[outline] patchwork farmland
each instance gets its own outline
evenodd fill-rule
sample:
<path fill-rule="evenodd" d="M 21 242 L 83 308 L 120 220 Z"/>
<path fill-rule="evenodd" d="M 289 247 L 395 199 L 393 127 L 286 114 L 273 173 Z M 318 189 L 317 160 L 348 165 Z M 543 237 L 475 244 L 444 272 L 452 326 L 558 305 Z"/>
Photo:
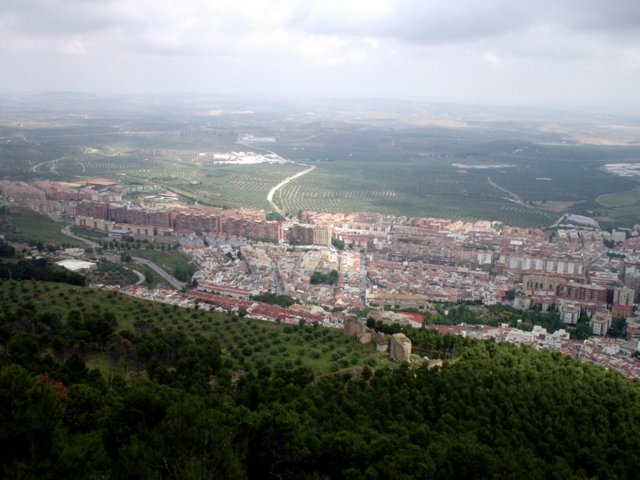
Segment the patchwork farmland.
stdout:
<path fill-rule="evenodd" d="M 101 175 L 127 182 L 152 182 L 179 194 L 183 201 L 226 207 L 250 207 L 270 211 L 274 208 L 267 200 L 267 193 L 283 180 L 313 165 L 314 170 L 280 187 L 272 200 L 282 211 L 292 215 L 302 210 L 337 212 L 374 211 L 395 215 L 448 217 L 454 219 L 491 219 L 522 226 L 545 226 L 553 224 L 564 212 L 593 216 L 605 226 L 635 224 L 640 217 L 637 189 L 640 178 L 617 176 L 602 169 L 607 163 L 640 163 L 640 143 L 616 146 L 578 144 L 572 137 L 549 129 L 546 121 L 522 123 L 517 115 L 496 120 L 482 117 L 464 128 L 414 124 L 406 113 L 387 113 L 382 121 L 377 113 L 345 110 L 337 113 L 318 109 L 312 112 L 274 110 L 251 114 L 200 115 L 185 107 L 170 110 L 149 106 L 149 113 L 132 116 L 128 113 L 81 116 L 68 113 L 27 115 L 20 121 L 0 113 L 0 174 L 3 178 L 69 180 Z M 214 153 L 250 151 L 265 155 L 271 150 L 292 163 L 239 165 L 215 163 Z M 273 139 L 269 144 L 239 144 L 237 139 L 247 132 L 258 138 Z M 565 129 L 571 130 L 571 119 L 563 118 Z"/>

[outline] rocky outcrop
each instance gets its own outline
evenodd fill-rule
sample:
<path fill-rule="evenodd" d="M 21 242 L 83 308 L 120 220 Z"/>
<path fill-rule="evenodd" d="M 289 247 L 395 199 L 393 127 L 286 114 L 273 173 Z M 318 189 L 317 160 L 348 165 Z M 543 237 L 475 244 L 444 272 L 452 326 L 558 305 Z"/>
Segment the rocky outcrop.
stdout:
<path fill-rule="evenodd" d="M 367 327 L 365 322 L 359 318 L 358 323 L 358 334 L 357 332 L 358 341 L 362 344 L 367 344 L 371 342 L 373 337 L 373 331 Z"/>
<path fill-rule="evenodd" d="M 362 334 L 358 336 L 358 341 L 362 344 L 367 344 L 371 342 L 372 341 L 373 335 L 372 331 L 367 328 L 362 332 Z"/>
<path fill-rule="evenodd" d="M 443 360 L 441 359 L 435 359 L 431 360 L 427 359 L 428 363 L 428 369 L 437 368 L 441 368 L 443 365 Z"/>
<path fill-rule="evenodd" d="M 390 345 L 390 355 L 391 359 L 397 362 L 402 363 L 408 363 L 410 359 L 412 346 L 409 338 L 405 334 L 401 333 L 396 333 L 391 336 Z"/>
<path fill-rule="evenodd" d="M 404 333 L 397 333 L 390 336 L 381 332 L 378 332 L 368 327 L 363 319 L 352 319 L 345 320 L 343 331 L 346 336 L 356 336 L 359 343 L 363 344 L 374 343 L 378 352 L 390 352 L 390 358 L 394 361 L 401 363 L 411 363 L 411 354 L 412 346 L 411 341 Z"/>
<path fill-rule="evenodd" d="M 376 346 L 377 352 L 387 352 L 389 345 L 389 336 L 383 333 L 375 332 L 373 340 Z"/>

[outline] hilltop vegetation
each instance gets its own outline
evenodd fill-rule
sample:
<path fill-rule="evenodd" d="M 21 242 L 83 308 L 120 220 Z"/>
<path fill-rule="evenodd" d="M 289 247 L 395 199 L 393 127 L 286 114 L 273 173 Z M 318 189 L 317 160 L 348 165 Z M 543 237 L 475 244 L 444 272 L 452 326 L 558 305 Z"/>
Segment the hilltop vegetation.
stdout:
<path fill-rule="evenodd" d="M 58 282 L 62 282 L 74 285 L 85 285 L 86 281 L 83 276 L 51 263 L 49 259 L 42 258 L 33 260 L 29 259 L 21 259 L 0 263 L 0 277 L 3 281 L 12 280 L 26 280 L 24 279 L 47 281 Z"/>
<path fill-rule="evenodd" d="M 409 329 L 416 351 L 446 360 L 442 369 L 394 367 L 382 353 L 332 329 L 262 322 L 233 315 L 189 310 L 68 284 L 71 278 L 55 277 L 53 282 L 7 280 L 0 285 L 0 449 L 0 473 L 3 478 L 90 478 L 265 478 L 465 478 L 482 477 L 569 478 L 627 478 L 633 476 L 640 457 L 640 385 L 617 374 L 550 353 Z"/>
<path fill-rule="evenodd" d="M 36 247 L 40 241 L 40 248 L 43 245 L 62 245 L 72 247 L 80 247 L 85 245 L 82 243 L 61 233 L 64 224 L 58 223 L 45 216 L 31 210 L 25 207 L 13 204 L 15 205 L 10 205 L 0 206 L 0 234 L 3 234 L 7 240 L 26 243 Z"/>
<path fill-rule="evenodd" d="M 326 366 L 276 352 L 272 362 L 253 360 L 253 353 L 239 351 L 240 363 L 229 362 L 229 346 L 221 335 L 235 324 L 241 327 L 247 345 L 264 349 L 278 338 L 281 344 L 313 351 L 315 344 L 358 351 L 362 361 L 365 348 L 331 330 L 269 324 L 217 314 L 180 310 L 107 293 L 59 284 L 33 282 L 3 282 L 0 364 L 0 472 L 3 478 L 433 478 L 632 478 L 640 459 L 640 386 L 614 373 L 553 354 L 502 344 L 476 342 L 425 332 L 421 342 L 434 348 L 457 344 L 458 356 L 439 369 L 386 368 L 376 361 L 375 371 L 366 366 L 358 376 L 327 374 Z M 100 358 L 113 366 L 96 370 L 86 368 Z"/>
<path fill-rule="evenodd" d="M 345 337 L 338 331 L 318 327 L 276 324 L 221 313 L 190 310 L 129 297 L 119 293 L 80 288 L 62 283 L 51 283 L 24 281 L 5 281 L 0 286 L 1 313 L 6 322 L 20 326 L 26 314 L 30 323 L 29 331 L 41 331 L 46 333 L 44 349 L 55 339 L 62 359 L 73 353 L 81 354 L 89 365 L 99 367 L 103 375 L 124 374 L 139 367 L 143 368 L 150 359 L 170 356 L 166 351 L 180 349 L 191 343 L 214 341 L 220 345 L 222 366 L 232 371 L 258 372 L 260 368 L 307 366 L 321 374 L 349 367 L 368 365 L 375 367 L 388 365 L 386 355 L 376 353 L 372 346 L 360 346 L 355 339 Z M 105 315 L 118 319 L 102 346 L 98 344 L 82 325 Z M 132 343 L 133 349 L 125 355 L 121 351 L 123 341 Z"/>

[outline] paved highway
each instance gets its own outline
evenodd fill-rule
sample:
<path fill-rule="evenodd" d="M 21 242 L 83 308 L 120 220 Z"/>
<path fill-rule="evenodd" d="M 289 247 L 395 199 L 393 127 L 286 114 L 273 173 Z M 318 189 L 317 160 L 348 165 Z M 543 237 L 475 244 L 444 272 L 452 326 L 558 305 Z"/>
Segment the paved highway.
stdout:
<path fill-rule="evenodd" d="M 178 280 L 152 261 L 139 257 L 132 257 L 132 259 L 135 263 L 147 265 L 169 283 L 174 288 L 180 290 L 186 287 L 187 284 Z M 101 245 L 97 243 L 82 237 L 74 235 L 70 230 L 70 226 L 67 226 L 62 229 L 63 234 L 83 242 L 91 248 L 97 248 Z"/>
<path fill-rule="evenodd" d="M 187 284 L 178 280 L 163 269 L 159 266 L 153 262 L 147 259 L 139 257 L 132 257 L 133 263 L 143 264 L 148 266 L 157 273 L 164 279 L 174 288 L 178 290 L 185 288 Z"/>

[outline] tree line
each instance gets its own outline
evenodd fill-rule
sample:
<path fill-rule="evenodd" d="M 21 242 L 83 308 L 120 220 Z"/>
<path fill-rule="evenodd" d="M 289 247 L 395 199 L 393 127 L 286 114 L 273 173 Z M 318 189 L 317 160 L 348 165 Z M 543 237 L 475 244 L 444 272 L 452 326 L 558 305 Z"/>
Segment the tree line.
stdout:
<path fill-rule="evenodd" d="M 55 316 L 25 301 L 16 306 L 5 302 L 0 318 L 0 477 L 5 478 L 285 478 L 289 479 L 416 478 L 635 478 L 640 458 L 640 385 L 614 373 L 552 353 L 506 344 L 475 341 L 418 330 L 413 333 L 414 345 L 442 352 L 456 350 L 455 359 L 438 368 L 363 368 L 346 373 L 317 376 L 311 368 L 302 366 L 266 366 L 246 372 L 228 370 L 220 361 L 223 347 L 214 337 L 190 337 L 181 329 L 160 329 L 151 321 L 135 321 L 136 329 L 117 331 L 118 319 L 108 308 L 70 309 L 65 316 Z M 81 349 L 74 346 L 83 341 L 108 352 L 113 362 L 129 361 L 131 373 L 106 376 L 87 368 Z"/>
<path fill-rule="evenodd" d="M 52 263 L 50 259 L 41 258 L 39 259 L 19 259 L 16 261 L 8 261 L 0 262 L 0 279 L 9 280 L 31 280 L 48 281 L 66 283 L 74 285 L 85 285 L 85 278 L 80 274 L 65 269 Z"/>

